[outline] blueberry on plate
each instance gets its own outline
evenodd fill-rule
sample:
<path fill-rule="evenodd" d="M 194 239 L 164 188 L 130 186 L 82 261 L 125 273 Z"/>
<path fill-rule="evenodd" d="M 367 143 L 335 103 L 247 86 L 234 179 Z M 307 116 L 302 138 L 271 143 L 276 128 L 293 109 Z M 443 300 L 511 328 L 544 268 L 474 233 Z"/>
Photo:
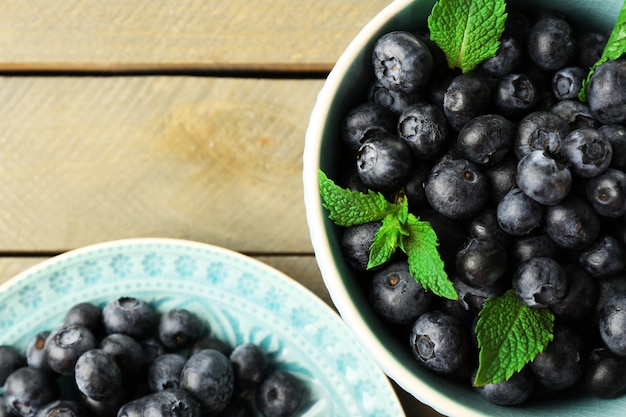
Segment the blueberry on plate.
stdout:
<path fill-rule="evenodd" d="M 431 292 L 426 292 L 420 283 L 410 274 L 408 265 L 406 261 L 400 261 L 391 264 L 376 273 L 371 280 L 370 289 L 370 298 L 373 309 L 381 316 L 390 322 L 403 324 L 412 322 L 420 315 L 429 309 L 433 297 Z"/>
<path fill-rule="evenodd" d="M 489 197 L 489 186 L 487 178 L 480 170 L 477 165 L 464 159 L 445 157 L 432 168 L 425 184 L 425 191 L 427 199 L 432 208 L 450 219 L 466 219 L 470 218 L 479 212 L 487 202 Z"/>
<path fill-rule="evenodd" d="M 58 400 L 60 395 L 59 388 L 54 377 L 50 372 L 35 368 L 23 367 L 16 370 L 8 376 L 4 385 L 4 399 L 7 406 L 8 410 L 16 415 L 23 417 L 34 417 L 37 412 L 42 408 L 53 401 Z"/>
<path fill-rule="evenodd" d="M 587 87 L 587 97 L 590 110 L 594 117 L 600 122 L 604 124 L 622 124 L 626 119 L 626 92 L 623 86 L 626 82 L 626 59 L 618 59 L 616 60 L 609 60 L 596 67 Z"/>
<path fill-rule="evenodd" d="M 52 331 L 47 338 L 45 345 L 45 355 L 50 369 L 62 375 L 73 375 L 75 365 L 79 357 L 88 350 L 93 349 L 97 347 L 97 340 L 91 331 L 87 328 L 83 326 L 75 324 L 66 324 Z"/>
<path fill-rule="evenodd" d="M 598 128 L 599 132 L 608 139 L 612 147 L 613 155 L 611 162 L 610 167 L 624 171 L 626 171 L 626 126 L 615 124 L 609 124 L 607 125 L 603 125 Z"/>
<path fill-rule="evenodd" d="M 456 143 L 457 150 L 461 156 L 468 160 L 481 165 L 493 165 L 503 160 L 510 148 L 513 141 L 514 131 L 512 123 L 501 115 L 495 114 L 484 114 L 476 117 L 468 121 L 459 132 Z"/>
<path fill-rule="evenodd" d="M 517 165 L 516 181 L 518 186 L 524 194 L 540 204 L 550 206 L 557 204 L 567 197 L 572 187 L 572 175 L 568 167 L 553 158 L 545 152 L 537 150 L 530 153 L 522 158 Z"/>
<path fill-rule="evenodd" d="M 356 161 L 357 171 L 363 183 L 369 188 L 376 191 L 395 191 L 401 188 L 405 183 L 412 167 L 413 159 L 410 148 L 406 142 L 395 135 L 379 130 L 369 130 L 358 152 Z"/>
<path fill-rule="evenodd" d="M 376 104 L 391 113 L 397 115 L 403 111 L 409 106 L 418 102 L 422 99 L 419 93 L 411 94 L 405 94 L 401 92 L 390 89 L 382 85 L 380 81 L 376 79 L 370 86 L 368 90 L 367 97 L 369 101 Z"/>
<path fill-rule="evenodd" d="M 588 71 L 578 66 L 567 66 L 556 71 L 553 76 L 552 81 L 552 90 L 555 97 L 560 100 L 566 100 L 577 99 L 582 86 L 582 81 L 586 78 Z"/>
<path fill-rule="evenodd" d="M 148 371 L 148 386 L 151 391 L 155 392 L 170 388 L 179 388 L 182 370 L 186 362 L 186 357 L 178 353 L 166 353 L 155 358 Z"/>
<path fill-rule="evenodd" d="M 167 349 L 174 350 L 179 350 L 188 348 L 198 340 L 204 331 L 204 326 L 200 319 L 195 314 L 188 310 L 181 308 L 174 308 L 164 313 L 160 318 L 158 328 L 158 333 L 159 339 Z"/>
<path fill-rule="evenodd" d="M 78 388 L 83 395 L 96 401 L 100 401 L 113 398 L 122 388 L 122 372 L 111 355 L 101 349 L 91 349 L 80 356 L 76 362 L 75 371 L 75 381 Z"/>
<path fill-rule="evenodd" d="M 504 406 L 509 406 L 521 404 L 528 400 L 532 394 L 534 389 L 534 381 L 533 376 L 527 367 L 515 373 L 507 380 L 497 383 L 493 383 L 473 388 L 486 400 L 494 404 Z"/>
<path fill-rule="evenodd" d="M 546 207 L 544 213 L 544 229 L 546 233 L 556 244 L 560 249 L 582 249 L 588 246 L 596 240 L 600 233 L 600 220 L 599 216 L 587 202 L 585 199 L 576 195 L 571 195 L 556 205 Z"/>
<path fill-rule="evenodd" d="M 511 235 L 516 236 L 523 236 L 540 227 L 543 216 L 544 206 L 529 197 L 520 188 L 515 188 L 508 192 L 504 197 L 497 205 L 497 221 L 502 230 Z"/>
<path fill-rule="evenodd" d="M 525 74 L 517 73 L 510 73 L 503 76 L 494 87 L 493 99 L 495 108 L 504 116 L 513 120 L 517 120 L 530 112 L 537 104 L 539 95 L 534 81 Z"/>
<path fill-rule="evenodd" d="M 153 308 L 148 302 L 132 297 L 121 297 L 106 304 L 102 311 L 104 325 L 107 333 L 121 333 L 126 334 L 138 340 L 148 337 L 154 329 L 156 321 L 156 313 Z"/>
<path fill-rule="evenodd" d="M 568 283 L 568 288 L 565 297 L 549 307 L 552 312 L 560 319 L 569 322 L 573 322 L 584 319 L 590 316 L 596 304 L 598 296 L 598 291 L 595 279 L 579 266 L 574 264 L 561 264 L 566 274 Z"/>
<path fill-rule="evenodd" d="M 266 374 L 267 358 L 265 352 L 257 345 L 253 343 L 247 342 L 238 345 L 234 348 L 230 356 L 230 360 L 233 366 L 235 378 L 235 385 L 237 389 L 242 390 L 257 387 L 262 381 Z"/>
<path fill-rule="evenodd" d="M 304 397 L 304 390 L 297 378 L 290 373 L 282 370 L 275 370 L 268 374 L 256 391 L 255 400 L 255 404 L 264 417 L 287 417 L 292 416 L 299 407 Z"/>
<path fill-rule="evenodd" d="M 483 76 L 475 72 L 469 72 L 463 74 L 457 75 L 450 83 L 444 95 L 443 104 L 444 114 L 455 131 L 459 131 L 468 121 L 477 116 L 487 113 L 490 101 L 491 89 Z"/>
<path fill-rule="evenodd" d="M 598 124 L 592 115 L 587 105 L 575 99 L 563 100 L 557 102 L 549 108 L 549 111 L 557 115 L 567 122 L 570 130 L 575 130 L 581 128 L 596 128 Z"/>
<path fill-rule="evenodd" d="M 378 129 L 393 133 L 396 127 L 395 117 L 383 107 L 375 103 L 369 102 L 360 104 L 353 108 L 347 113 L 342 121 L 341 130 L 341 136 L 345 144 L 352 150 L 357 151 L 363 143 L 364 137 L 369 130 Z"/>
<path fill-rule="evenodd" d="M 563 19 L 556 17 L 545 17 L 540 19 L 531 27 L 527 41 L 527 52 L 532 61 L 541 68 L 547 71 L 555 71 L 566 66 L 570 61 L 573 56 L 575 48 L 575 42 L 574 33 L 570 25 Z"/>
<path fill-rule="evenodd" d="M 605 345 L 612 353 L 621 357 L 626 357 L 626 294 L 617 294 L 606 301 L 601 311 L 599 322 L 600 335 Z"/>
<path fill-rule="evenodd" d="M 569 134 L 570 130 L 569 124 L 565 120 L 555 113 L 547 111 L 535 111 L 528 114 L 521 119 L 518 124 L 513 149 L 515 154 L 519 160 L 534 151 L 545 151 L 552 155 L 558 154 L 560 150 L 562 140 Z"/>
<path fill-rule="evenodd" d="M 5 380 L 11 373 L 27 364 L 25 356 L 18 350 L 14 346 L 8 345 L 0 345 L 0 386 L 4 385 Z"/>
<path fill-rule="evenodd" d="M 517 166 L 518 162 L 516 157 L 510 152 L 502 161 L 491 166 L 486 167 L 483 171 L 488 180 L 489 184 L 490 196 L 489 200 L 493 203 L 497 204 L 509 191 L 517 186 L 515 176 L 516 178 Z"/>
<path fill-rule="evenodd" d="M 535 377 L 535 381 L 543 388 L 549 391 L 558 391 L 572 386 L 581 379 L 586 362 L 583 342 L 579 334 L 571 325 L 556 321 L 554 325 L 553 335 L 553 339 L 542 352 L 538 354 L 530 364 L 530 368 Z"/>
<path fill-rule="evenodd" d="M 187 361 L 181 373 L 181 380 L 180 387 L 190 393 L 196 400 L 200 402 L 201 408 L 208 413 L 217 413 L 224 409 L 230 401 L 234 391 L 234 372 L 233 367 L 228 357 L 216 350 L 210 349 L 206 349 L 198 352 L 191 356 Z"/>
<path fill-rule="evenodd" d="M 486 287 L 490 288 L 499 280 L 503 277 L 507 269 L 507 253 L 503 246 L 494 239 L 488 237 L 486 238 L 477 238 L 469 239 L 465 245 L 457 252 L 456 261 L 456 272 L 460 278 L 468 284 L 475 287 L 481 288 Z"/>
<path fill-rule="evenodd" d="M 617 218 L 626 214 L 626 173 L 620 170 L 609 168 L 601 174 L 588 180 L 585 191 L 587 199 L 596 212 L 604 217 Z"/>
<path fill-rule="evenodd" d="M 430 80 L 433 70 L 433 57 L 427 45 L 413 33 L 402 31 L 394 31 L 382 35 L 376 42 L 373 49 L 372 60 L 375 76 L 387 88 L 407 94 L 412 94 L 424 88 Z"/>
<path fill-rule="evenodd" d="M 516 237 L 512 242 L 509 253 L 511 266 L 516 266 L 525 261 L 533 257 L 544 256 L 557 259 L 561 252 L 555 242 L 545 233 L 538 233 L 529 235 Z"/>
<path fill-rule="evenodd" d="M 28 342 L 25 353 L 27 365 L 31 367 L 45 369 L 50 369 L 48 364 L 47 359 L 45 352 L 45 344 L 47 339 L 51 332 L 48 329 L 43 331 L 39 332 Z"/>
<path fill-rule="evenodd" d="M 566 136 L 562 143 L 560 155 L 574 175 L 582 177 L 593 177 L 598 175 L 605 171 L 610 164 L 612 156 L 612 148 L 610 142 L 600 133 L 596 129 L 590 128 L 580 128 L 573 131 Z"/>
<path fill-rule="evenodd" d="M 127 335 L 118 333 L 106 335 L 100 342 L 100 349 L 110 355 L 125 376 L 132 376 L 141 368 L 143 360 L 143 350 L 139 342 Z"/>
<path fill-rule="evenodd" d="M 626 393 L 626 358 L 615 355 L 608 348 L 600 347 L 591 351 L 587 360 L 584 382 L 584 386 L 586 391 L 600 398 L 615 398 Z"/>
<path fill-rule="evenodd" d="M 418 363 L 435 372 L 443 374 L 452 374 L 461 368 L 469 360 L 469 342 L 466 330 L 457 319 L 440 311 L 432 310 L 420 316 L 413 325 L 410 336 L 410 345 L 413 355 L 417 359 Z"/>
<path fill-rule="evenodd" d="M 95 334 L 99 334 L 102 329 L 102 312 L 100 308 L 93 304 L 88 302 L 82 302 L 71 307 L 67 312 L 64 318 L 64 324 L 78 324 L 88 328 L 90 330 Z"/>
<path fill-rule="evenodd" d="M 170 388 L 149 395 L 145 400 L 142 412 L 142 417 L 201 417 L 201 408 L 199 402 L 195 399 L 189 393 L 184 390 L 175 388 Z"/>
<path fill-rule="evenodd" d="M 478 67 L 478 70 L 487 74 L 491 78 L 498 79 L 514 71 L 520 63 L 523 53 L 522 47 L 516 38 L 508 34 L 504 34 L 500 40 L 500 45 L 496 54 L 496 55 L 481 62 Z"/>
<path fill-rule="evenodd" d="M 568 283 L 566 272 L 558 262 L 551 258 L 545 257 L 534 257 L 520 264 L 513 274 L 511 281 L 512 288 L 521 301 L 521 302 L 530 307 L 537 308 L 544 308 L 557 303 L 561 301 L 567 293 Z"/>
<path fill-rule="evenodd" d="M 421 160 L 431 160 L 440 155 L 444 150 L 448 142 L 448 125 L 444 114 L 439 108 L 432 104 L 425 102 L 421 102 L 407 107 L 400 115 L 398 120 L 397 129 L 398 134 L 402 139 L 406 141 L 416 159 Z"/>
<path fill-rule="evenodd" d="M 579 263 L 584 269 L 594 277 L 599 278 L 605 278 L 617 275 L 625 271 L 626 267 L 626 246 L 611 234 L 605 233 L 600 236 L 591 246 L 582 250 L 579 255 Z"/>

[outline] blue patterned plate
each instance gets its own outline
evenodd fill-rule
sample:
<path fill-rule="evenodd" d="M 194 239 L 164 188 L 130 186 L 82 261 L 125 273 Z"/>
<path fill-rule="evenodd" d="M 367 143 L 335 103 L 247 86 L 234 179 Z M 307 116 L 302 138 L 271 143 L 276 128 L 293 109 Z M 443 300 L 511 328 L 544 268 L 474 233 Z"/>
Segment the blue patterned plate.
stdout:
<path fill-rule="evenodd" d="M 0 287 L 0 344 L 12 344 L 22 349 L 37 331 L 58 327 L 69 307 L 81 301 L 90 301 L 100 305 L 121 296 L 134 296 L 152 302 L 160 312 L 175 307 L 185 308 L 203 317 L 211 327 L 213 335 L 221 338 L 233 346 L 243 342 L 254 342 L 264 348 L 273 362 L 290 371 L 307 384 L 309 394 L 302 408 L 301 416 L 348 416 L 397 417 L 404 414 L 389 381 L 351 335 L 337 314 L 323 302 L 298 283 L 271 267 L 232 251 L 200 243 L 168 239 L 129 239 L 90 246 L 58 256 L 27 270 Z"/>

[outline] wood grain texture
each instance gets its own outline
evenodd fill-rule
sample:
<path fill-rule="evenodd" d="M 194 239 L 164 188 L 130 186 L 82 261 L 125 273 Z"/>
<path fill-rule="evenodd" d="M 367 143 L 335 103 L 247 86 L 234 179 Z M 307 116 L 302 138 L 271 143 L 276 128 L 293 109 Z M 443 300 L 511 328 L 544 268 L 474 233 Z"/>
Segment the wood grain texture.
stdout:
<path fill-rule="evenodd" d="M 46 0 L 4 0 L 0 8 L 0 70 L 76 70 L 180 69 L 241 70 L 329 70 L 350 41 L 368 21 L 388 4 L 391 0 L 373 0 L 362 2 L 324 0 L 305 2 L 286 0 L 265 1 L 169 0 L 70 0 L 52 3 Z"/>
<path fill-rule="evenodd" d="M 59 252 L 96 242 L 129 237 L 175 237 L 206 242 L 243 252 L 269 252 L 312 253 L 305 216 L 302 186 L 302 151 L 309 116 L 322 80 L 273 80 L 188 77 L 8 77 L 0 79 L 0 120 L 4 121 L 0 134 L 0 229 L 0 252 Z"/>

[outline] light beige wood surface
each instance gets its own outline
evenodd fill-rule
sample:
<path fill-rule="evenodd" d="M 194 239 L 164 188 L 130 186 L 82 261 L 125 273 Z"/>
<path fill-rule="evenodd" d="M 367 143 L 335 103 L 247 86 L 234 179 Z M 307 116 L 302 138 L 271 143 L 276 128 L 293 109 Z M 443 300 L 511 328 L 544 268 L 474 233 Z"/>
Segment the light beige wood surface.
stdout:
<path fill-rule="evenodd" d="M 305 132 L 311 111 L 326 74 L 353 37 L 390 0 L 296 2 L 292 1 L 136 0 L 67 0 L 52 3 L 44 0 L 4 0 L 0 9 L 0 283 L 55 255 L 93 243 L 133 237 L 172 237 L 211 243 L 250 255 L 288 274 L 332 306 L 313 253 L 305 217 L 301 174 Z M 435 417 L 440 415 L 396 388 L 408 417 Z"/>

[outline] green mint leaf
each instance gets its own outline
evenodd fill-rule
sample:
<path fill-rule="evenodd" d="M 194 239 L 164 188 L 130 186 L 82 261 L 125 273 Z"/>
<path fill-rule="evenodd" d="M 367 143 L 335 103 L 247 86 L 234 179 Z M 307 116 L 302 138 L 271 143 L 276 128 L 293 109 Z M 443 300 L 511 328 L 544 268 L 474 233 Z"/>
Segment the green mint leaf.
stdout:
<path fill-rule="evenodd" d="M 465 73 L 471 71 L 481 62 L 496 55 L 500 44 L 500 39 L 505 27 L 506 17 L 506 5 L 504 0 L 438 0 L 434 6 L 428 19 L 428 26 L 432 40 L 442 49 L 445 54 L 450 68 L 459 68 Z"/>
<path fill-rule="evenodd" d="M 388 202 L 382 194 L 370 191 L 366 194 L 345 189 L 337 185 L 320 170 L 318 173 L 318 178 L 323 205 L 329 212 L 329 218 L 338 225 L 347 227 L 368 222 L 382 220 L 390 213 L 394 213 L 397 209 L 395 204 Z"/>
<path fill-rule="evenodd" d="M 375 235 L 370 250 L 370 255 L 367 268 L 369 269 L 383 264 L 388 261 L 395 252 L 399 245 L 400 237 L 406 233 L 396 213 L 388 214 L 383 220 L 381 226 Z"/>
<path fill-rule="evenodd" d="M 474 382 L 475 387 L 505 381 L 535 358 L 537 354 L 544 350 L 553 337 L 554 315 L 549 309 L 534 309 L 523 304 L 512 290 L 508 290 L 502 296 L 488 299 L 479 313 L 479 319 L 476 325 L 476 331 L 479 349 L 479 366 Z"/>
<path fill-rule="evenodd" d="M 583 80 L 581 91 L 579 93 L 579 100 L 583 102 L 587 102 L 587 87 L 591 78 L 597 67 L 608 60 L 615 60 L 621 57 L 626 51 L 626 3 L 625 1 L 619 14 L 615 25 L 611 33 L 600 58 L 591 68 L 585 80 Z"/>
<path fill-rule="evenodd" d="M 438 242 L 437 237 L 430 223 L 420 220 L 410 212 L 407 217 L 406 225 L 408 234 L 402 237 L 401 246 L 408 257 L 409 270 L 411 274 L 426 290 L 430 290 L 437 295 L 446 298 L 454 300 L 458 299 L 458 295 L 452 283 L 448 278 L 444 268 L 444 264 L 437 250 Z"/>

